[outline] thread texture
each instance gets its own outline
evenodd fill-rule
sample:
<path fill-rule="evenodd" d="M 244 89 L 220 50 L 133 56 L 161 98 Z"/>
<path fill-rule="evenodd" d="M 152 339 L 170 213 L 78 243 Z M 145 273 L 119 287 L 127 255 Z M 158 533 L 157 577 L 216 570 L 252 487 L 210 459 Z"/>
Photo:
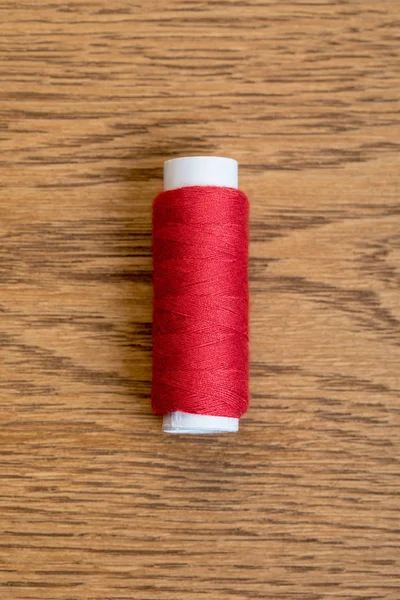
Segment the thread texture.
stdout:
<path fill-rule="evenodd" d="M 152 407 L 155 413 L 161 415 L 174 411 L 239 418 L 246 410 L 248 405 L 248 199 L 242 192 L 231 188 L 192 186 L 163 192 L 156 197 L 153 204 L 153 283 L 154 287 Z"/>

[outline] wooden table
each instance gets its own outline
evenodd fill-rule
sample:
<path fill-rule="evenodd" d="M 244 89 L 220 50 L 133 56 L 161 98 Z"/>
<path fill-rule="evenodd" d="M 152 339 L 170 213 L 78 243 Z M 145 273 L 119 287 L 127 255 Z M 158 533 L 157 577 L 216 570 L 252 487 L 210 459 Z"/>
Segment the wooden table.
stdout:
<path fill-rule="evenodd" d="M 1 343 L 0 600 L 239 600 L 400 599 L 400 408 L 400 186 L 400 49 L 398 0 L 328 1 L 137 0 L 72 0 L 68 2 L 1 1 L 0 170 L 1 217 L 0 276 Z M 151 349 L 151 200 L 161 188 L 163 160 L 195 154 L 234 156 L 240 163 L 241 186 L 251 198 L 251 406 L 236 436 L 164 436 L 149 404 Z"/>

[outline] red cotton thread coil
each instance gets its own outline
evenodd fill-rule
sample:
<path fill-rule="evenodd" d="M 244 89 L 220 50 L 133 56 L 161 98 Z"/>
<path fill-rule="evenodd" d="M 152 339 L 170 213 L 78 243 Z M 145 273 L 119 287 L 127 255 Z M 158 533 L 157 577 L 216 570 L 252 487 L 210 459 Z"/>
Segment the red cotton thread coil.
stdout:
<path fill-rule="evenodd" d="M 228 187 L 206 186 L 188 186 L 162 192 L 156 197 L 153 204 L 153 279 L 154 293 L 153 316 L 153 367 L 152 404 L 154 412 L 159 415 L 181 411 L 189 414 L 240 418 L 248 408 L 248 314 L 249 310 L 248 289 L 248 199 L 242 191 Z"/>

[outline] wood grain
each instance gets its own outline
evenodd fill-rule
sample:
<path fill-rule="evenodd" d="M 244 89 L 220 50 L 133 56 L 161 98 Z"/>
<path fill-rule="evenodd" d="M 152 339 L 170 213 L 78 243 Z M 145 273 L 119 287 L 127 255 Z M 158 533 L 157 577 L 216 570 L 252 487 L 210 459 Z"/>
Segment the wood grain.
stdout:
<path fill-rule="evenodd" d="M 0 598 L 6 600 L 238 600 L 400 599 L 400 404 L 400 200 L 400 7 L 398 0 L 232 1 L 197 0 L 21 2 L 0 1 L 0 148 L 0 283 L 1 336 L 0 405 Z M 238 435 L 214 437 L 165 437 L 149 405 L 151 346 L 151 199 L 160 190 L 163 160 L 195 153 L 233 156 L 240 161 L 241 186 L 251 198 L 252 402 Z"/>

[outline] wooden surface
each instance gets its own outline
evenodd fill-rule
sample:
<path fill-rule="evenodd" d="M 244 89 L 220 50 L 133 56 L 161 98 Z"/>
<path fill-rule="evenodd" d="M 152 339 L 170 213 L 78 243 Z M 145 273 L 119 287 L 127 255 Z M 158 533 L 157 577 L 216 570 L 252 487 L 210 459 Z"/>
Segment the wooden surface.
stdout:
<path fill-rule="evenodd" d="M 1 28 L 0 143 L 1 225 L 0 263 L 1 359 L 0 384 L 0 598 L 6 600 L 239 600 L 400 599 L 400 414 L 399 410 L 400 320 L 400 6 L 398 0 L 245 2 L 204 0 L 16 2 L 0 1 Z M 214 437 L 167 437 L 149 405 L 151 350 L 151 200 L 161 187 L 163 160 L 194 153 L 233 156 L 240 161 L 241 186 L 251 198 L 251 406 L 238 435 Z"/>

